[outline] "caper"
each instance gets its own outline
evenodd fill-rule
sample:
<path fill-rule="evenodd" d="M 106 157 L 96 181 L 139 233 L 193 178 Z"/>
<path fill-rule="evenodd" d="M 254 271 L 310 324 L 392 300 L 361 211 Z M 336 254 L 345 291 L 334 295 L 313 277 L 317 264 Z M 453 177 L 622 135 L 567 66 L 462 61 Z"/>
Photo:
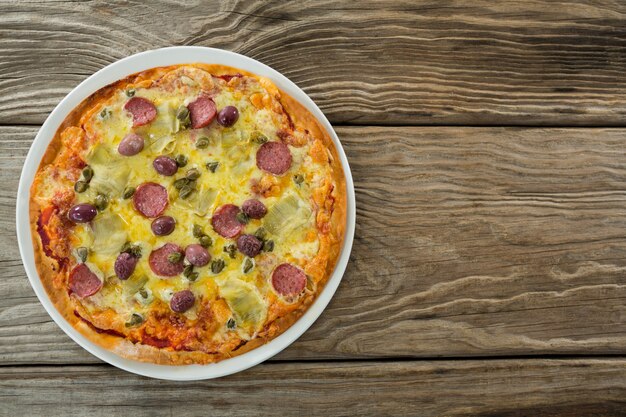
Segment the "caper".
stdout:
<path fill-rule="evenodd" d="M 186 277 L 189 277 L 193 272 L 193 265 L 189 264 L 190 265 L 186 265 L 183 271 L 183 275 Z"/>
<path fill-rule="evenodd" d="M 196 148 L 200 149 L 204 149 L 208 147 L 210 143 L 209 138 L 205 136 L 203 136 L 197 139 L 195 144 Z"/>
<path fill-rule="evenodd" d="M 272 252 L 274 248 L 274 241 L 272 240 L 268 240 L 264 242 L 263 246 L 263 250 L 267 252 Z"/>
<path fill-rule="evenodd" d="M 216 171 L 219 165 L 219 162 L 215 161 L 210 162 L 206 163 L 206 168 L 213 173 Z"/>
<path fill-rule="evenodd" d="M 140 258 L 141 256 L 141 246 L 132 244 L 131 242 L 127 241 L 122 247 L 120 251 L 122 253 L 128 253 L 134 257 L 136 258 Z"/>
<path fill-rule="evenodd" d="M 233 318 L 229 318 L 226 324 L 226 327 L 231 330 L 234 330 L 236 327 L 236 322 Z"/>
<path fill-rule="evenodd" d="M 300 174 L 297 174 L 293 176 L 293 180 L 295 183 L 296 184 L 300 184 L 304 181 L 304 177 Z"/>
<path fill-rule="evenodd" d="M 86 262 L 89 250 L 85 247 L 78 247 L 76 250 L 76 254 L 78 258 L 82 263 Z"/>
<path fill-rule="evenodd" d="M 184 187 L 188 185 L 189 181 L 185 178 L 181 178 L 174 181 L 174 187 L 178 190 L 180 190 Z"/>
<path fill-rule="evenodd" d="M 174 264 L 180 262 L 182 259 L 182 254 L 179 252 L 173 252 L 169 254 L 167 258 L 170 263 Z"/>
<path fill-rule="evenodd" d="M 187 165 L 188 161 L 188 159 L 185 155 L 179 154 L 175 157 L 175 160 L 177 164 L 179 167 L 183 167 Z"/>
<path fill-rule="evenodd" d="M 251 140 L 256 143 L 259 144 L 263 144 L 267 142 L 268 140 L 268 138 L 262 133 L 258 131 L 254 131 L 251 136 Z"/>
<path fill-rule="evenodd" d="M 224 260 L 220 259 L 216 259 L 212 261 L 211 266 L 211 271 L 215 274 L 217 274 L 222 271 L 222 270 L 225 266 L 225 264 Z"/>
<path fill-rule="evenodd" d="M 143 288 L 139 290 L 139 293 L 142 298 L 147 299 L 148 297 L 148 292 Z"/>
<path fill-rule="evenodd" d="M 82 173 L 83 177 L 86 182 L 89 182 L 93 177 L 94 173 L 93 169 L 89 166 L 87 166 L 83 169 Z"/>
<path fill-rule="evenodd" d="M 101 211 L 105 210 L 108 205 L 109 201 L 107 196 L 103 194 L 98 194 L 95 199 L 95 200 L 94 204 L 99 211 Z"/>
<path fill-rule="evenodd" d="M 197 224 L 194 224 L 192 229 L 192 233 L 194 237 L 199 238 L 203 236 L 204 236 L 204 232 L 203 227 Z"/>
<path fill-rule="evenodd" d="M 193 270 L 193 265 L 187 265 L 183 271 L 183 275 L 190 281 L 194 281 L 198 279 L 198 276 L 199 274 Z"/>
<path fill-rule="evenodd" d="M 223 247 L 223 251 L 227 253 L 230 257 L 230 258 L 234 259 L 236 255 L 236 251 L 237 249 L 235 244 L 228 244 L 230 245 L 226 245 Z"/>
<path fill-rule="evenodd" d="M 202 247 L 206 248 L 211 246 L 213 242 L 212 238 L 211 237 L 207 235 L 204 235 L 199 238 L 199 243 Z"/>
<path fill-rule="evenodd" d="M 112 111 L 107 108 L 104 108 L 100 113 L 99 115 L 102 120 L 108 119 L 112 114 Z"/>
<path fill-rule="evenodd" d="M 265 228 L 261 227 L 260 227 L 255 231 L 254 236 L 256 237 L 260 240 L 263 240 L 266 236 L 267 233 Z"/>
<path fill-rule="evenodd" d="M 140 258 L 141 256 L 141 247 L 138 245 L 132 245 L 129 252 L 132 256 L 136 258 Z"/>
<path fill-rule="evenodd" d="M 193 188 L 192 188 L 187 185 L 186 185 L 180 189 L 179 193 L 179 197 L 183 199 L 185 199 L 189 197 L 192 193 L 194 191 Z"/>
<path fill-rule="evenodd" d="M 237 221 L 242 224 L 247 224 L 249 221 L 249 217 L 243 212 L 239 212 L 236 216 Z"/>
<path fill-rule="evenodd" d="M 135 95 L 136 91 L 134 88 L 130 88 L 126 90 L 125 89 L 125 93 L 127 97 L 133 97 Z"/>
<path fill-rule="evenodd" d="M 251 259 L 250 258 L 246 258 L 243 265 L 243 271 L 244 273 L 248 273 L 253 267 L 254 265 Z"/>
<path fill-rule="evenodd" d="M 123 197 L 124 199 L 128 199 L 131 198 L 134 194 L 136 190 L 134 187 L 126 187 L 123 192 Z"/>
<path fill-rule="evenodd" d="M 190 180 L 195 180 L 199 178 L 201 174 L 199 170 L 195 168 L 192 168 L 186 172 L 186 178 Z"/>
<path fill-rule="evenodd" d="M 133 313 L 130 318 L 128 322 L 124 323 L 126 327 L 134 327 L 139 325 L 143 323 L 144 322 L 144 318 L 140 314 L 134 313 Z"/>
<path fill-rule="evenodd" d="M 189 116 L 189 111 L 187 107 L 183 105 L 182 105 L 177 109 L 176 118 L 181 121 L 185 121 Z"/>
<path fill-rule="evenodd" d="M 74 184 L 74 188 L 75 192 L 80 193 L 82 193 L 86 191 L 89 187 L 88 183 L 84 181 L 80 180 Z"/>

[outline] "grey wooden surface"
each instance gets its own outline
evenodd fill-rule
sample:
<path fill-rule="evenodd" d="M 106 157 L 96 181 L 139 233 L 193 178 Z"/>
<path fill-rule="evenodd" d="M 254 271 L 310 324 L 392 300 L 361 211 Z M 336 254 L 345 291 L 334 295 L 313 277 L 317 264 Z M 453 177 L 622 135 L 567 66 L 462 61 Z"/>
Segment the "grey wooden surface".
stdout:
<path fill-rule="evenodd" d="M 271 414 L 290 415 L 626 415 L 626 304 L 626 129 L 622 117 L 625 111 L 626 4 L 608 1 L 531 2 L 395 1 L 323 2 L 295 2 L 0 2 L 0 242 L 0 415 L 172 415 L 177 413 L 231 415 Z M 286 74 L 312 96 L 335 126 L 352 166 L 357 199 L 357 230 L 349 267 L 334 299 L 315 325 L 290 347 L 270 361 L 237 375 L 198 383 L 166 383 L 134 376 L 102 363 L 70 340 L 50 319 L 27 282 L 15 241 L 15 199 L 22 163 L 37 130 L 55 104 L 81 80 L 110 62 L 142 50 L 181 44 L 221 47 L 254 57 Z"/>

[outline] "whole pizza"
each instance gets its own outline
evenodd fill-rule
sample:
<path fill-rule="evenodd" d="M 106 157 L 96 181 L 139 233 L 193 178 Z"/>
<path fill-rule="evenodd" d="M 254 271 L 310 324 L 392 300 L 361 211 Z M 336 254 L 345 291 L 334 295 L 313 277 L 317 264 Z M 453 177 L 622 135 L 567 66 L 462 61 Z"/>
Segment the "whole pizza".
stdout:
<path fill-rule="evenodd" d="M 235 356 L 266 343 L 291 326 L 317 297 L 333 270 L 342 244 L 346 219 L 345 179 L 337 153 L 328 134 L 308 110 L 280 90 L 269 80 L 234 68 L 214 65 L 195 64 L 156 68 L 127 77 L 94 93 L 67 116 L 45 153 L 30 191 L 30 214 L 38 273 L 51 299 L 67 320 L 89 339 L 126 358 L 162 364 L 210 363 Z"/>

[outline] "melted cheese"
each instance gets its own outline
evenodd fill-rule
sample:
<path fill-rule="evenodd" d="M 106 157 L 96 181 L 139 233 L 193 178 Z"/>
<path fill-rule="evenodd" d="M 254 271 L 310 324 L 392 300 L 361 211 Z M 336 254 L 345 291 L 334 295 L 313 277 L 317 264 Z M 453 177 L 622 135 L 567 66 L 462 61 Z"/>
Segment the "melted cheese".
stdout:
<path fill-rule="evenodd" d="M 237 323 L 240 336 L 249 339 L 259 330 L 267 317 L 269 276 L 261 274 L 257 267 L 245 274 L 242 267 L 245 257 L 237 252 L 233 260 L 224 252 L 223 246 L 235 243 L 233 239 L 225 239 L 213 231 L 210 220 L 215 208 L 227 203 L 240 205 L 248 198 L 258 198 L 251 190 L 251 183 L 266 175 L 257 168 L 255 156 L 259 145 L 250 140 L 252 132 L 259 131 L 272 140 L 277 140 L 278 121 L 276 113 L 264 108 L 259 109 L 249 101 L 253 94 L 265 94 L 265 89 L 251 78 L 243 88 L 235 89 L 224 86 L 213 97 L 218 109 L 228 105 L 236 106 L 241 115 L 233 127 L 225 128 L 214 122 L 204 129 L 181 129 L 175 114 L 179 106 L 187 104 L 200 94 L 197 84 L 191 80 L 184 92 L 176 89 L 172 92 L 159 88 L 136 88 L 136 96 L 150 99 L 157 108 L 157 119 L 145 126 L 133 128 L 131 116 L 122 108 L 128 99 L 122 90 L 93 114 L 91 122 L 94 127 L 96 145 L 87 156 L 87 162 L 95 172 L 88 191 L 77 195 L 78 202 L 93 202 L 99 192 L 108 196 L 109 204 L 91 225 L 77 225 L 74 232 L 75 246 L 90 247 L 89 261 L 106 275 L 105 284 L 100 292 L 89 299 L 95 309 L 112 309 L 120 315 L 148 313 L 155 299 L 168 303 L 175 291 L 191 289 L 197 298 L 211 302 L 219 297 L 225 299 Z M 289 199 L 295 201 L 298 209 L 281 213 L 285 217 L 271 233 L 275 246 L 273 253 L 257 255 L 257 262 L 265 257 L 272 263 L 305 261 L 314 257 L 319 249 L 311 191 L 318 184 L 322 169 L 310 159 L 307 145 L 299 148 L 291 147 L 293 166 L 279 181 L 284 190 L 279 196 L 262 199 L 271 212 Z M 191 232 L 194 224 L 199 224 L 214 241 L 209 251 L 213 259 L 223 258 L 227 266 L 220 273 L 213 274 L 208 266 L 193 269 L 200 274 L 192 283 L 182 275 L 169 278 L 156 276 L 149 267 L 148 258 L 152 250 L 172 241 L 182 248 L 198 241 Z M 152 221 L 135 212 L 131 199 L 122 199 L 123 190 L 149 181 L 159 183 L 168 190 L 169 204 L 163 215 L 171 216 L 177 221 L 173 234 L 160 237 L 153 234 L 150 227 Z M 131 278 L 125 282 L 115 278 L 113 264 L 123 245 L 127 240 L 141 247 L 142 255 Z M 186 155 L 189 163 L 171 178 L 158 174 L 152 166 L 153 159 L 160 155 L 175 156 L 179 154 Z M 196 191 L 187 200 L 179 197 L 173 182 L 193 167 L 201 172 Z M 146 142 L 143 151 L 132 157 L 121 156 L 116 150 L 120 142 L 131 131 L 141 135 Z M 244 233 L 252 233 L 265 224 L 263 220 L 252 220 L 246 225 Z M 194 144 L 202 135 L 209 139 L 210 145 L 204 149 L 197 149 Z M 304 176 L 305 182 L 297 186 L 291 179 L 296 173 Z M 214 173 L 205 168 L 208 162 L 220 163 Z M 196 317 L 196 307 L 184 313 L 191 319 Z M 136 292 L 144 290 L 145 298 Z"/>

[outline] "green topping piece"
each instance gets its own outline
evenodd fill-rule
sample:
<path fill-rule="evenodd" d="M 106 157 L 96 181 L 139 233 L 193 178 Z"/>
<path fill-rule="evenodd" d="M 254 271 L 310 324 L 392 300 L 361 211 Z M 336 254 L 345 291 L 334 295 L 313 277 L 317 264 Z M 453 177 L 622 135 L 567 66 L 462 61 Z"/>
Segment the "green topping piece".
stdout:
<path fill-rule="evenodd" d="M 211 269 L 212 273 L 217 274 L 221 272 L 225 266 L 225 264 L 224 260 L 220 259 L 216 259 L 212 261 L 211 265 Z"/>
<path fill-rule="evenodd" d="M 183 105 L 181 105 L 177 110 L 176 114 L 176 118 L 181 121 L 185 121 L 188 117 L 189 119 L 189 111 L 187 107 Z"/>
<path fill-rule="evenodd" d="M 144 318 L 140 314 L 134 313 L 133 313 L 130 318 L 128 322 L 124 323 L 126 327 L 134 327 L 139 325 L 143 323 L 144 322 Z"/>
<path fill-rule="evenodd" d="M 93 177 L 94 173 L 93 169 L 89 166 L 87 166 L 83 169 L 82 173 L 83 177 L 86 182 L 89 182 Z"/>
<path fill-rule="evenodd" d="M 177 164 L 179 167 L 183 167 L 187 165 L 188 161 L 188 159 L 185 155 L 179 154 L 175 157 L 175 160 Z"/>
<path fill-rule="evenodd" d="M 197 272 L 192 272 L 188 277 L 187 276 L 188 280 L 193 282 L 196 281 L 199 276 L 199 273 Z"/>
<path fill-rule="evenodd" d="M 127 97 L 133 97 L 135 95 L 136 91 L 134 88 L 130 88 L 126 90 L 125 89 L 125 93 Z"/>
<path fill-rule="evenodd" d="M 126 187 L 123 193 L 123 197 L 124 199 L 128 199 L 132 197 L 134 194 L 136 190 L 134 187 Z"/>
<path fill-rule="evenodd" d="M 267 142 L 268 140 L 268 138 L 262 133 L 258 131 L 254 131 L 251 135 L 251 140 L 256 143 L 259 144 L 263 144 Z"/>
<path fill-rule="evenodd" d="M 188 185 L 189 182 L 190 181 L 185 178 L 181 178 L 174 181 L 174 186 L 177 190 L 181 190 L 184 187 Z"/>
<path fill-rule="evenodd" d="M 139 293 L 142 298 L 147 299 L 148 297 L 148 292 L 143 288 L 139 290 Z"/>
<path fill-rule="evenodd" d="M 94 204 L 96 208 L 100 211 L 101 211 L 105 210 L 108 205 L 109 201 L 107 196 L 103 194 L 98 194 L 95 199 Z"/>
<path fill-rule="evenodd" d="M 200 149 L 204 149 L 208 147 L 210 143 L 209 137 L 203 136 L 197 139 L 195 144 L 196 148 Z"/>
<path fill-rule="evenodd" d="M 176 129 L 177 131 L 181 129 L 185 129 L 189 127 L 191 124 L 190 115 L 189 111 L 187 107 L 183 105 L 182 105 L 177 109 L 176 116 L 177 120 L 178 118 L 179 124 L 179 129 Z"/>
<path fill-rule="evenodd" d="M 183 275 L 186 277 L 188 277 L 193 271 L 193 265 L 189 264 L 190 265 L 186 265 L 183 271 Z"/>
<path fill-rule="evenodd" d="M 311 210 L 307 204 L 294 194 L 288 194 L 272 206 L 268 208 L 268 212 L 263 221 L 263 225 L 269 233 L 275 235 L 282 234 L 286 234 L 295 229 L 300 227 L 310 219 L 312 214 Z"/>
<path fill-rule="evenodd" d="M 186 185 L 182 187 L 179 192 L 179 197 L 183 199 L 184 199 L 188 198 L 193 192 L 195 190 L 188 185 Z"/>
<path fill-rule="evenodd" d="M 140 258 L 142 253 L 141 248 L 141 246 L 132 244 L 131 242 L 127 241 L 122 247 L 120 252 L 123 253 L 128 253 L 134 257 L 136 258 Z"/>
<path fill-rule="evenodd" d="M 298 185 L 299 185 L 304 181 L 304 177 L 300 174 L 297 174 L 293 176 L 293 181 Z"/>
<path fill-rule="evenodd" d="M 206 163 L 206 167 L 210 172 L 215 173 L 219 165 L 219 162 L 215 161 L 210 162 Z"/>
<path fill-rule="evenodd" d="M 254 236 L 256 237 L 260 240 L 264 240 L 265 236 L 266 238 L 267 233 L 266 229 L 262 227 L 260 227 L 255 231 Z"/>
<path fill-rule="evenodd" d="M 213 243 L 213 241 L 211 237 L 207 235 L 204 235 L 199 238 L 199 243 L 202 247 L 206 248 L 210 247 Z"/>
<path fill-rule="evenodd" d="M 236 255 L 236 251 L 237 249 L 235 245 L 235 244 L 224 245 L 223 250 L 224 252 L 228 253 L 231 259 L 234 259 Z"/>
<path fill-rule="evenodd" d="M 89 251 L 86 247 L 78 247 L 76 250 L 76 254 L 78 258 L 82 263 L 86 262 Z"/>
<path fill-rule="evenodd" d="M 233 318 L 229 318 L 226 324 L 226 327 L 231 330 L 233 330 L 237 327 L 236 322 Z"/>
<path fill-rule="evenodd" d="M 243 271 L 244 273 L 248 273 L 252 269 L 254 265 L 251 259 L 250 258 L 246 258 L 243 265 Z"/>
<path fill-rule="evenodd" d="M 173 252 L 169 254 L 167 258 L 169 262 L 173 264 L 178 263 L 182 260 L 182 254 L 179 252 Z"/>
<path fill-rule="evenodd" d="M 102 120 L 106 120 L 107 119 L 112 115 L 112 111 L 107 108 L 104 108 L 100 113 L 99 115 Z"/>
<path fill-rule="evenodd" d="M 274 241 L 272 240 L 268 240 L 263 243 L 263 250 L 266 252 L 272 252 L 274 249 Z"/>
<path fill-rule="evenodd" d="M 87 182 L 80 180 L 74 184 L 74 188 L 75 192 L 79 193 L 83 193 L 84 192 L 89 188 L 89 184 Z"/>
<path fill-rule="evenodd" d="M 249 221 L 249 217 L 243 212 L 239 212 L 236 216 L 237 221 L 242 224 L 247 224 Z"/>
<path fill-rule="evenodd" d="M 194 223 L 192 231 L 194 237 L 199 238 L 205 235 L 203 228 L 199 225 Z"/>
<path fill-rule="evenodd" d="M 199 170 L 195 168 L 192 168 L 186 172 L 186 178 L 190 180 L 195 180 L 199 178 L 201 174 Z"/>

